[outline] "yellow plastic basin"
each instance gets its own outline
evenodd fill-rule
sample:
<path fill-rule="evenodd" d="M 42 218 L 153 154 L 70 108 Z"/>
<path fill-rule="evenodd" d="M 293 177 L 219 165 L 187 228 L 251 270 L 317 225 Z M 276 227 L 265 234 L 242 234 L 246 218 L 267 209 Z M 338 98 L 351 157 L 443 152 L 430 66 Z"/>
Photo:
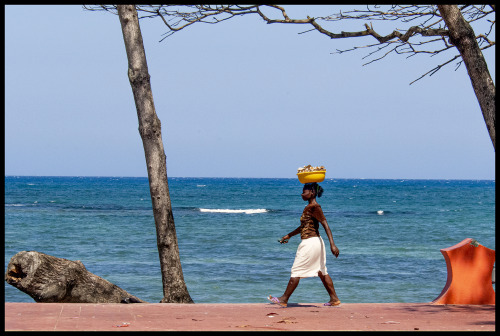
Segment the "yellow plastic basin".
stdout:
<path fill-rule="evenodd" d="M 297 173 L 298 178 L 301 183 L 306 184 L 304 183 L 320 182 L 324 181 L 325 177 L 326 170 L 324 171 L 319 171 L 309 172 Z"/>

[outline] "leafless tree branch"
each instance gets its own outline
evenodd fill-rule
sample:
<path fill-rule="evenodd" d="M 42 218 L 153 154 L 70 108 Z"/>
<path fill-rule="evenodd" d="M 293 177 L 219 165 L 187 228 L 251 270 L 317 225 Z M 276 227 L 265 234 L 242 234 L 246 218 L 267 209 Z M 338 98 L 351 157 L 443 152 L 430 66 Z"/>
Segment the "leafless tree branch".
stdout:
<path fill-rule="evenodd" d="M 456 56 L 446 62 L 435 67 L 429 71 L 424 74 L 420 77 L 410 83 L 410 85 L 423 78 L 428 75 L 431 76 L 439 70 L 444 66 L 450 63 L 456 59 L 460 57 L 460 55 L 456 55 Z M 455 68 L 458 69 L 458 68 L 459 67 Z"/>
<path fill-rule="evenodd" d="M 284 7 L 276 5 L 135 5 L 141 19 L 160 17 L 168 29 L 161 41 L 175 33 L 190 26 L 195 23 L 205 23 L 210 24 L 219 23 L 235 17 L 250 14 L 257 15 L 268 24 L 309 24 L 311 28 L 298 34 L 315 31 L 334 39 L 338 39 L 371 36 L 376 39 L 377 43 L 340 50 L 336 50 L 333 54 L 363 49 L 377 48 L 369 53 L 362 59 L 373 57 L 365 65 L 381 60 L 391 54 L 406 54 L 410 57 L 420 54 L 428 54 L 432 56 L 448 51 L 454 47 L 448 37 L 448 31 L 436 5 L 367 5 L 365 9 L 355 9 L 320 17 L 309 17 L 298 19 L 290 18 Z M 487 20 L 487 17 L 495 15 L 495 5 L 464 5 L 459 7 L 464 17 L 470 22 L 486 19 L 489 23 L 489 30 L 476 37 L 483 50 L 495 45 L 489 38 L 495 24 L 495 20 Z M 324 24 L 347 20 L 364 20 L 364 30 L 349 32 L 333 32 L 324 27 Z M 380 35 L 373 27 L 373 21 L 397 21 L 412 25 L 406 29 L 396 29 L 386 35 Z M 116 5 L 94 5 L 84 7 L 90 10 L 104 10 L 116 14 Z M 461 56 L 454 56 L 448 61 L 437 66 L 413 82 L 434 73 Z M 429 40 L 422 40 L 431 37 L 439 37 Z"/>

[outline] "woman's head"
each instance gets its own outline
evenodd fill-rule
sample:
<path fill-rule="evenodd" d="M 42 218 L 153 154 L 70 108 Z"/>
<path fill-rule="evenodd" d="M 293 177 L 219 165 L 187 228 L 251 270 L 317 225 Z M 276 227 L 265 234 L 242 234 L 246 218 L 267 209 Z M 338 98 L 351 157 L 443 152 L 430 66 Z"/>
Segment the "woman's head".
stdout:
<path fill-rule="evenodd" d="M 310 190 L 311 190 L 314 195 L 314 197 L 321 197 L 323 193 L 324 189 L 317 183 L 315 182 L 311 182 L 313 183 L 308 183 L 304 184 L 303 191 Z"/>

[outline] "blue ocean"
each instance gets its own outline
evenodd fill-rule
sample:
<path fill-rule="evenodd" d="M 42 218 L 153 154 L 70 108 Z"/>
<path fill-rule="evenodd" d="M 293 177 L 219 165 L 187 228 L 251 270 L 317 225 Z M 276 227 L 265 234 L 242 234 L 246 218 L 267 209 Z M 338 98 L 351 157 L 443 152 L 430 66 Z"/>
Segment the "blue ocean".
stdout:
<path fill-rule="evenodd" d="M 467 238 L 473 238 L 486 247 L 495 250 L 495 180 L 408 180 L 328 179 L 321 183 L 325 191 L 319 200 L 341 253 L 337 259 L 329 252 L 328 241 L 321 225 L 320 232 L 327 246 L 327 267 L 340 300 L 347 303 L 430 302 L 439 296 L 447 280 L 446 263 L 440 250 L 454 245 Z M 299 226 L 299 218 L 306 204 L 301 198 L 302 186 L 297 179 L 215 178 L 168 178 L 184 278 L 194 303 L 265 303 L 268 295 L 282 295 L 287 284 L 300 237 L 296 236 L 287 244 L 279 244 L 277 240 Z M 11 257 L 20 251 L 34 250 L 62 258 L 82 261 L 88 270 L 148 302 L 157 303 L 162 299 L 162 284 L 156 240 L 156 233 L 147 178 L 121 177 L 37 177 L 5 176 L 5 271 Z M 302 279 L 290 302 L 314 303 L 327 302 L 329 297 L 318 277 Z M 35 302 L 31 297 L 5 282 L 5 302 Z"/>

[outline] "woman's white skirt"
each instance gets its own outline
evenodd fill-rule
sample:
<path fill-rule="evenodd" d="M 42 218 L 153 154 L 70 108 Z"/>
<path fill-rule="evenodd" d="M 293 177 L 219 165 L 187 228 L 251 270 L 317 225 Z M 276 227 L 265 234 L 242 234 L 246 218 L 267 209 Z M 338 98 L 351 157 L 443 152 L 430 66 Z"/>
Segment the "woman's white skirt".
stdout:
<path fill-rule="evenodd" d="M 303 239 L 299 245 L 296 253 L 295 260 L 291 269 L 291 277 L 297 277 L 302 278 L 319 276 L 318 275 L 319 270 L 324 275 L 328 274 L 326 266 L 326 251 L 324 242 L 321 237 L 310 237 L 312 238 Z"/>

